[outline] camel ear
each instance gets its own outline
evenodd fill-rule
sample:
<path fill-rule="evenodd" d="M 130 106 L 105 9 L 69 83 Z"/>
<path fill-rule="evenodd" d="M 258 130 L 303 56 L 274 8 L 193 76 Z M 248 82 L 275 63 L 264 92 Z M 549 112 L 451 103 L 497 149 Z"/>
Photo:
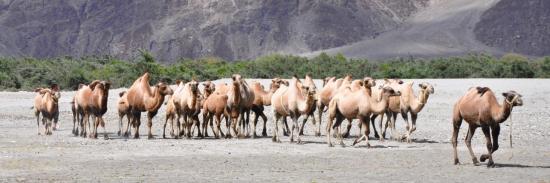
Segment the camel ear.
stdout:
<path fill-rule="evenodd" d="M 400 79 L 398 79 L 398 84 L 403 84 L 404 82 Z"/>
<path fill-rule="evenodd" d="M 87 85 L 81 83 L 78 85 L 78 89 L 82 89 L 81 88 Z"/>
<path fill-rule="evenodd" d="M 422 83 L 418 84 L 419 87 L 423 89 L 426 89 L 426 85 L 425 85 Z"/>
<path fill-rule="evenodd" d="M 127 91 L 123 91 L 119 93 L 119 97 L 122 97 L 126 92 Z"/>
<path fill-rule="evenodd" d="M 59 85 L 56 84 L 52 84 L 50 88 L 53 89 L 51 90 L 55 92 L 59 91 L 60 87 L 59 89 Z"/>
<path fill-rule="evenodd" d="M 512 97 L 510 96 L 514 95 L 509 92 L 506 92 L 502 93 L 503 96 L 507 98 Z"/>
<path fill-rule="evenodd" d="M 44 88 L 37 88 L 33 91 L 35 92 L 39 92 Z"/>
<path fill-rule="evenodd" d="M 93 81 L 88 85 L 90 89 L 92 89 L 93 90 L 98 83 L 99 85 L 100 81 L 99 80 L 95 80 Z"/>
<path fill-rule="evenodd" d="M 483 94 L 489 90 L 491 90 L 487 87 L 476 87 L 476 89 L 479 95 L 480 93 L 481 95 L 482 97 L 483 95 Z"/>
<path fill-rule="evenodd" d="M 236 76 L 234 75 L 232 75 L 232 80 L 235 81 L 236 81 Z"/>

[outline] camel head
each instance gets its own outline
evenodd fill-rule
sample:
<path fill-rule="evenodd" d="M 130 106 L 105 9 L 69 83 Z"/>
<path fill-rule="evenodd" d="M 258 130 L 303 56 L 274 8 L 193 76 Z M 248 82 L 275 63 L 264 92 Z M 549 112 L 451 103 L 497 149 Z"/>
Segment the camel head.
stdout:
<path fill-rule="evenodd" d="M 171 95 L 173 94 L 173 90 L 165 83 L 164 82 L 160 82 L 154 87 L 158 87 L 157 88 L 161 95 L 165 96 L 167 95 Z"/>
<path fill-rule="evenodd" d="M 101 83 L 101 81 L 99 80 L 96 80 L 92 81 L 92 82 L 88 84 L 88 86 L 92 91 L 97 87 L 95 86 Z"/>
<path fill-rule="evenodd" d="M 198 85 L 199 83 L 194 79 L 192 80 L 191 81 L 186 84 L 188 84 L 190 88 L 192 93 L 197 94 L 198 92 Z"/>
<path fill-rule="evenodd" d="M 404 83 L 401 79 L 384 79 L 385 84 L 398 84 L 400 85 Z"/>
<path fill-rule="evenodd" d="M 421 89 L 429 93 L 429 94 L 433 94 L 434 93 L 434 89 L 432 85 L 426 82 L 422 82 L 424 83 L 420 83 L 419 86 Z"/>
<path fill-rule="evenodd" d="M 505 97 L 505 101 L 509 104 L 513 106 L 522 106 L 523 104 L 522 95 L 516 92 L 516 91 L 510 90 L 512 91 L 509 91 L 501 94 Z"/>
<path fill-rule="evenodd" d="M 213 83 L 209 80 L 207 80 L 207 81 L 203 83 L 204 89 L 206 94 L 207 93 L 212 93 L 215 89 L 215 84 Z"/>
<path fill-rule="evenodd" d="M 370 77 L 366 77 L 363 79 L 363 83 L 362 85 L 367 88 L 372 88 L 370 87 L 376 86 L 376 83 L 374 79 Z"/>
<path fill-rule="evenodd" d="M 385 96 L 391 97 L 392 96 L 400 96 L 401 94 L 401 92 L 400 91 L 396 91 L 392 88 L 388 86 L 384 86 L 382 90 L 383 90 L 382 93 Z"/>
<path fill-rule="evenodd" d="M 316 91 L 310 87 L 308 86 L 302 85 L 301 88 L 302 96 L 315 99 L 315 97 Z"/>

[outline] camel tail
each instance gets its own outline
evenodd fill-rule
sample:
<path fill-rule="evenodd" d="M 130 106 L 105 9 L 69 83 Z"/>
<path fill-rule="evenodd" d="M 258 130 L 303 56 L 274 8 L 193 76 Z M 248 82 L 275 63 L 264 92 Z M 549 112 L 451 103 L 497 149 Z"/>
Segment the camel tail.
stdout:
<path fill-rule="evenodd" d="M 509 144 L 511 149 L 512 147 L 512 142 L 513 144 L 512 139 L 512 132 L 513 126 L 512 128 L 513 123 L 512 116 L 510 113 L 510 118 L 509 133 Z"/>

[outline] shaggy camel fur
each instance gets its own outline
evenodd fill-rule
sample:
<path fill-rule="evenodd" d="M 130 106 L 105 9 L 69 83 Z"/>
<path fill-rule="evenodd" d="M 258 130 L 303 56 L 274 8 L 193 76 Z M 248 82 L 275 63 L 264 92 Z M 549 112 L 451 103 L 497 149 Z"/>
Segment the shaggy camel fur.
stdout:
<path fill-rule="evenodd" d="M 298 120 L 300 116 L 309 114 L 313 108 L 315 101 L 315 91 L 311 89 L 307 86 L 303 85 L 299 87 L 299 81 L 297 77 L 293 77 L 288 87 L 283 86 L 272 95 L 271 101 L 274 117 L 275 127 L 273 131 L 273 136 L 272 140 L 275 142 L 280 142 L 278 135 L 278 122 L 281 117 L 286 118 L 286 116 L 290 116 L 293 122 L 293 125 L 290 136 L 290 141 L 293 142 L 294 140 L 294 135 L 296 132 L 297 138 L 297 143 L 301 143 L 299 131 L 300 125 Z"/>
<path fill-rule="evenodd" d="M 52 122 L 57 118 L 59 113 L 58 106 L 58 101 L 60 96 L 59 93 L 59 87 L 56 85 L 52 85 L 51 89 L 45 88 L 38 88 L 34 91 L 38 93 L 34 101 L 34 112 L 37 120 L 38 134 L 40 136 L 40 114 L 42 114 L 42 122 L 45 127 L 44 132 L 45 135 L 51 135 L 53 126 L 52 127 Z"/>
<path fill-rule="evenodd" d="M 452 141 L 454 157 L 454 164 L 460 164 L 457 155 L 457 139 L 459 130 L 463 120 L 469 124 L 469 129 L 465 141 L 467 147 L 472 158 L 473 164 L 477 166 L 479 162 L 473 152 L 471 145 L 471 140 L 477 128 L 481 127 L 486 139 L 486 144 L 488 152 L 489 153 L 481 155 L 480 159 L 481 163 L 488 159 L 487 167 L 494 167 L 494 162 L 491 155 L 499 148 L 498 142 L 498 138 L 500 131 L 500 123 L 503 123 L 511 114 L 513 107 L 523 105 L 522 97 L 523 96 L 514 91 L 510 91 L 503 93 L 504 99 L 502 106 L 498 103 L 494 93 L 488 87 L 478 87 L 474 88 L 470 88 L 466 94 L 458 100 L 454 107 L 452 120 L 453 124 L 453 132 L 451 140 Z"/>
<path fill-rule="evenodd" d="M 390 125 L 392 129 L 392 135 L 394 139 L 405 139 L 408 143 L 412 143 L 411 135 L 416 129 L 416 121 L 418 114 L 424 107 L 429 97 L 429 95 L 434 93 L 434 89 L 432 85 L 428 83 L 421 83 L 418 85 L 420 88 L 419 97 L 415 96 L 413 89 L 413 82 L 402 84 L 400 91 L 403 94 L 399 97 L 399 101 L 397 98 L 390 98 L 389 112 L 387 114 Z M 395 128 L 395 121 L 398 113 L 400 113 L 406 123 L 406 127 L 407 133 L 402 137 L 398 137 Z M 411 122 L 409 122 L 408 114 L 410 113 L 411 118 Z M 382 133 L 383 137 L 384 136 L 386 129 Z"/>
<path fill-rule="evenodd" d="M 177 116 L 176 125 L 179 129 L 181 123 L 181 130 L 176 130 L 179 136 L 184 135 L 189 138 L 192 136 L 191 129 L 194 126 L 199 126 L 199 120 L 196 114 L 200 113 L 200 109 L 199 102 L 200 92 L 198 86 L 199 83 L 194 79 L 187 83 L 180 83 L 177 88 L 172 97 L 176 112 Z M 203 137 L 199 129 L 198 136 Z M 183 118 L 183 120 L 180 124 L 180 118 Z"/>
<path fill-rule="evenodd" d="M 86 129 L 89 125 L 89 118 L 92 114 L 94 118 L 94 122 L 89 135 L 90 138 L 97 138 L 97 128 L 100 124 L 103 128 L 104 134 L 104 138 L 108 140 L 108 137 L 105 129 L 105 125 L 103 117 L 107 110 L 107 102 L 110 85 L 110 82 L 95 80 L 87 86 L 81 86 L 76 95 L 75 100 L 78 105 L 77 108 L 82 115 L 81 119 L 84 126 L 83 130 L 86 134 L 88 130 Z"/>
<path fill-rule="evenodd" d="M 139 138 L 139 127 L 141 123 L 140 118 L 142 112 L 147 111 L 148 123 L 147 122 L 148 130 L 148 138 L 150 139 L 154 138 L 151 132 L 152 124 L 152 119 L 157 113 L 163 102 L 166 95 L 173 95 L 173 90 L 169 86 L 162 82 L 160 82 L 151 89 L 149 82 L 149 75 L 150 74 L 146 73 L 136 80 L 128 90 L 127 93 L 128 105 L 129 103 L 131 116 L 131 122 L 135 129 L 134 138 Z M 125 132 L 126 137 L 130 134 Z"/>
<path fill-rule="evenodd" d="M 264 121 L 263 125 L 262 136 L 267 136 L 267 131 L 266 127 L 267 119 L 266 115 L 264 113 L 264 106 L 270 106 L 271 104 L 271 98 L 273 94 L 278 89 L 279 89 L 282 82 L 282 80 L 278 78 L 274 78 L 271 82 L 269 91 L 265 91 L 263 86 L 258 82 L 253 82 L 251 83 L 251 87 L 254 93 L 254 100 L 252 108 L 252 111 L 255 113 L 254 118 L 252 125 L 252 138 L 255 138 L 257 136 L 256 131 L 256 127 L 259 117 L 261 117 Z"/>
<path fill-rule="evenodd" d="M 213 117 L 215 117 L 215 123 L 216 128 L 214 128 L 213 132 L 215 138 L 218 138 L 224 135 L 220 128 L 221 120 L 222 115 L 224 115 L 226 119 L 229 118 L 226 113 L 226 109 L 228 97 L 226 94 L 214 93 L 213 93 L 206 98 L 203 104 L 203 113 L 205 114 L 203 117 L 203 123 L 207 123 L 207 122 L 212 120 Z M 226 126 L 228 130 L 229 128 L 229 122 L 228 124 L 226 120 Z"/>
<path fill-rule="evenodd" d="M 378 101 L 369 95 L 366 89 L 362 89 L 354 92 L 349 89 L 340 92 L 330 101 L 328 113 L 329 112 L 327 128 L 327 142 L 330 147 L 332 147 L 332 143 L 330 137 L 330 130 L 339 126 L 344 119 L 348 119 L 348 121 L 352 121 L 354 119 L 359 119 L 360 123 L 362 124 L 363 134 L 354 141 L 353 146 L 365 138 L 367 146 L 371 146 L 368 142 L 369 124 L 371 114 L 376 113 L 381 113 L 385 111 L 387 107 L 389 97 L 400 95 L 400 93 L 395 91 L 389 87 L 385 87 L 383 93 L 383 97 L 381 101 Z M 340 143 L 343 147 L 344 145 L 341 135 L 337 132 L 340 139 Z M 335 121 L 333 126 L 334 119 Z"/>

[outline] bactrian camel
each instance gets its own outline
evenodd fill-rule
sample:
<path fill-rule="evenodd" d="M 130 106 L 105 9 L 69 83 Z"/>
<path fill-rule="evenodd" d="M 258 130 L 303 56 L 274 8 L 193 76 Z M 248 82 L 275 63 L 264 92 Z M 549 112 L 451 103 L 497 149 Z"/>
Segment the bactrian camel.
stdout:
<path fill-rule="evenodd" d="M 252 125 L 252 138 L 255 138 L 257 136 L 256 131 L 256 127 L 259 117 L 262 117 L 263 123 L 262 136 L 267 136 L 267 131 L 266 127 L 267 119 L 266 115 L 264 113 L 264 106 L 271 106 L 271 98 L 273 94 L 276 90 L 280 88 L 281 83 L 282 80 L 278 78 L 274 78 L 271 82 L 269 90 L 265 91 L 263 86 L 258 82 L 251 82 L 251 88 L 254 93 L 254 100 L 252 110 L 254 113 L 254 119 Z"/>
<path fill-rule="evenodd" d="M 134 138 L 139 138 L 139 127 L 141 123 L 140 118 L 142 112 L 147 111 L 148 123 L 147 121 L 148 131 L 148 138 L 152 140 L 153 136 L 151 131 L 152 125 L 152 119 L 157 113 L 159 109 L 163 103 L 166 95 L 173 95 L 173 90 L 169 86 L 162 82 L 155 85 L 152 90 L 149 84 L 149 79 L 150 77 L 148 73 L 146 73 L 136 80 L 128 90 L 127 93 L 128 104 L 129 104 L 132 117 L 131 118 L 132 124 L 135 128 Z M 126 138 L 130 134 L 125 133 Z"/>
<path fill-rule="evenodd" d="M 51 135 L 53 130 L 52 122 L 58 118 L 59 112 L 58 105 L 58 101 L 60 96 L 59 91 L 59 87 L 55 84 L 50 88 L 38 88 L 34 90 L 37 94 L 34 100 L 34 113 L 37 120 L 38 134 L 40 136 L 40 114 L 42 114 L 42 122 L 44 126 L 44 135 Z"/>
<path fill-rule="evenodd" d="M 459 164 L 459 160 L 457 154 L 457 139 L 459 130 L 463 120 L 467 122 L 469 127 L 465 142 L 470 154 L 474 165 L 479 165 L 479 162 L 473 152 L 471 145 L 471 141 L 476 129 L 481 127 L 486 139 L 487 154 L 482 154 L 479 160 L 483 162 L 488 159 L 487 167 L 494 167 L 494 163 L 492 155 L 499 147 L 498 138 L 500 131 L 500 123 L 503 123 L 511 114 L 513 107 L 523 105 L 522 97 L 523 96 L 514 91 L 510 91 L 503 93 L 504 99 L 502 105 L 498 103 L 494 93 L 488 87 L 477 87 L 473 88 L 470 88 L 465 95 L 458 100 L 454 107 L 452 121 L 453 125 L 452 142 L 454 157 L 454 164 Z"/>
<path fill-rule="evenodd" d="M 388 105 L 388 100 L 390 96 L 397 96 L 401 94 L 388 87 L 383 88 L 383 96 L 381 101 L 379 101 L 369 95 L 367 90 L 363 88 L 357 91 L 351 91 L 351 87 L 344 91 L 340 91 L 330 102 L 328 111 L 327 136 L 327 142 L 330 147 L 332 147 L 331 136 L 330 131 L 341 125 L 342 121 L 346 119 L 351 122 L 354 119 L 359 119 L 363 131 L 362 135 L 355 140 L 353 144 L 354 145 L 365 138 L 367 146 L 371 146 L 368 142 L 369 124 L 370 118 L 373 113 L 377 113 L 379 114 L 385 112 Z M 338 132 L 336 132 L 340 140 L 340 144 L 344 146 L 342 135 Z"/>
<path fill-rule="evenodd" d="M 315 91 L 310 89 L 309 87 L 298 83 L 300 82 L 295 75 L 290 82 L 288 87 L 283 86 L 272 95 L 271 101 L 274 117 L 273 117 L 275 125 L 274 124 L 273 136 L 272 140 L 275 142 L 280 142 L 278 131 L 278 121 L 282 118 L 291 117 L 293 124 L 291 131 L 290 137 L 290 141 L 293 142 L 295 133 L 297 136 L 297 143 L 301 143 L 301 140 L 299 132 L 300 130 L 300 125 L 298 120 L 300 116 L 304 115 L 308 115 L 313 108 L 315 101 Z"/>

